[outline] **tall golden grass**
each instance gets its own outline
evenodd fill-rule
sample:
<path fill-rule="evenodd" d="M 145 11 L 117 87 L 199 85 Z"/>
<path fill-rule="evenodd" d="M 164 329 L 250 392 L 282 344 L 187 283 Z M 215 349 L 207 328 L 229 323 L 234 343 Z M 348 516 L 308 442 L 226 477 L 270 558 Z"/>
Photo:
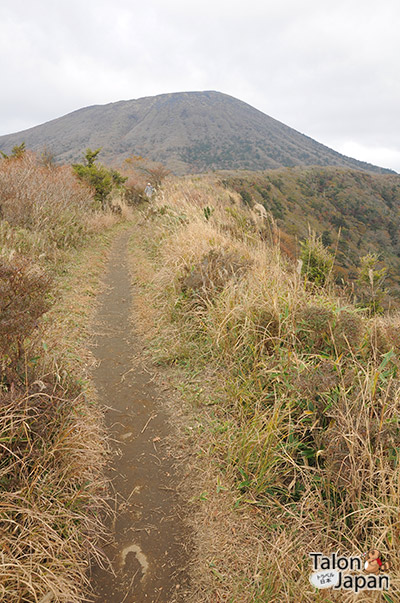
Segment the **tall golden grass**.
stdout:
<path fill-rule="evenodd" d="M 228 481 L 238 506 L 257 509 L 260 543 L 264 564 L 254 580 L 246 580 L 246 593 L 235 599 L 227 578 L 222 589 L 226 601 L 382 601 L 382 593 L 371 592 L 354 595 L 332 590 L 316 592 L 308 580 L 311 568 L 308 552 L 359 554 L 376 547 L 392 563 L 390 592 L 384 595 L 389 602 L 397 600 L 399 591 L 400 493 L 399 447 L 400 443 L 400 378 L 400 316 L 371 318 L 357 308 L 331 282 L 320 288 L 305 282 L 297 265 L 282 253 L 278 228 L 271 217 L 257 215 L 210 177 L 169 182 L 142 219 L 143 248 L 156 270 L 150 287 L 155 297 L 157 332 L 152 334 L 152 348 L 157 361 L 189 368 L 202 392 L 204 408 L 212 409 L 212 420 L 207 423 L 207 454 Z M 200 373 L 214 376 L 210 383 L 201 383 Z M 240 260 L 246 268 L 238 273 L 231 267 Z M 227 559 L 219 558 L 220 579 Z"/>
<path fill-rule="evenodd" d="M 93 190 L 76 178 L 70 166 L 44 165 L 39 157 L 31 152 L 26 152 L 17 159 L 4 159 L 0 161 L 0 249 L 10 249 L 43 263 L 48 261 L 49 265 L 55 265 L 68 249 L 80 247 L 89 235 L 111 226 L 118 221 L 118 217 L 110 210 L 102 212 L 94 200 Z"/>
<path fill-rule="evenodd" d="M 0 447 L 0 600 L 6 603 L 28 602 L 79 603 L 88 592 L 88 567 L 93 556 L 99 557 L 99 544 L 104 534 L 102 519 L 105 508 L 105 487 L 102 470 L 105 461 L 106 447 L 100 414 L 87 387 L 83 387 L 85 357 L 71 363 L 70 357 L 83 353 L 76 342 L 73 346 L 56 325 L 57 312 L 50 313 L 44 326 L 43 318 L 51 306 L 63 296 L 64 307 L 62 321 L 71 313 L 77 325 L 68 327 L 68 336 L 77 331 L 81 339 L 91 302 L 79 289 L 86 291 L 91 268 L 81 259 L 96 234 L 115 224 L 120 218 L 110 212 L 101 212 L 96 208 L 91 191 L 76 180 L 69 166 L 44 166 L 34 154 L 26 153 L 20 158 L 0 161 Z M 63 279 L 80 270 L 79 284 L 63 288 Z M 50 351 L 46 342 L 52 342 Z"/>
<path fill-rule="evenodd" d="M 26 388 L 12 388 L 1 393 L 0 432 L 1 463 L 0 472 L 0 512 L 1 516 L 0 599 L 7 602 L 48 600 L 72 603 L 82 601 L 90 555 L 97 555 L 96 542 L 104 532 L 99 512 L 105 503 L 101 471 L 104 455 L 99 415 L 93 407 L 89 409 L 82 393 L 54 380 L 53 374 L 34 381 Z"/>

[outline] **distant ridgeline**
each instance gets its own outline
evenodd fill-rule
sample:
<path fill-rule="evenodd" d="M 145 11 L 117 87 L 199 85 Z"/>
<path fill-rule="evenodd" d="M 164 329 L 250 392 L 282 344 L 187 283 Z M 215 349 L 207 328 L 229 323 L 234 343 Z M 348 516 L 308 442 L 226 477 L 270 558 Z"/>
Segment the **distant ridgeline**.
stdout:
<path fill-rule="evenodd" d="M 336 278 L 347 281 L 357 278 L 357 270 L 361 257 L 369 253 L 377 253 L 389 270 L 386 282 L 391 297 L 400 299 L 400 179 L 398 175 L 375 174 L 339 168 L 315 168 L 294 168 L 262 172 L 227 172 L 220 175 L 223 185 L 234 190 L 240 194 L 244 203 L 248 205 L 260 203 L 273 215 L 281 229 L 281 246 L 292 258 L 298 254 L 298 242 L 308 235 L 309 227 L 322 237 L 322 241 L 332 252 L 336 252 Z"/>
<path fill-rule="evenodd" d="M 141 156 L 154 161 L 163 163 L 169 170 L 178 175 L 216 170 L 237 169 L 260 170 L 303 165 L 338 166 L 374 172 L 386 172 L 390 171 L 342 155 L 289 127 L 236 98 L 214 91 L 167 94 L 83 108 L 59 118 L 21 132 L 0 137 L 0 150 L 8 154 L 13 147 L 25 140 L 26 148 L 41 152 L 46 147 L 59 162 L 77 162 L 86 148 L 102 148 L 102 161 L 117 166 L 130 156 Z"/>

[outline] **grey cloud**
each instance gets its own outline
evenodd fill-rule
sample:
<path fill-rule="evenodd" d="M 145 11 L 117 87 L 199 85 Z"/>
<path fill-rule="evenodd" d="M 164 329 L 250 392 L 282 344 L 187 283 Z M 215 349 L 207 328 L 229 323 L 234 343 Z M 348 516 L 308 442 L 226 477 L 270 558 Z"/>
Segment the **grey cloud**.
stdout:
<path fill-rule="evenodd" d="M 0 50 L 3 90 L 0 100 L 0 134 L 37 124 L 83 106 L 176 91 L 214 89 L 236 96 L 270 115 L 326 144 L 339 146 L 353 144 L 353 148 L 370 153 L 376 148 L 378 157 L 389 157 L 393 167 L 400 170 L 395 149 L 400 151 L 397 111 L 400 99 L 400 86 L 397 75 L 399 5 L 396 0 L 337 1 L 330 4 L 316 0 L 247 1 L 237 0 L 168 0 L 150 0 L 146 3 L 123 0 L 88 0 L 84 3 L 72 0 L 67 3 L 56 0 L 31 3 L 15 0 L 12 4 L 0 5 Z M 390 154 L 382 155 L 382 149 L 390 149 Z"/>

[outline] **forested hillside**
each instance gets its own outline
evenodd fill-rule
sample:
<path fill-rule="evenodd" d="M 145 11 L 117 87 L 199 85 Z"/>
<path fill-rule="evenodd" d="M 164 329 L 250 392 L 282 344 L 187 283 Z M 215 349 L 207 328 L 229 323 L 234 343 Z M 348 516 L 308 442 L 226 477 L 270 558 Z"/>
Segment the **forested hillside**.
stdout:
<path fill-rule="evenodd" d="M 294 168 L 255 173 L 247 172 L 234 173 L 230 172 L 221 175 L 220 181 L 228 189 L 239 193 L 244 204 L 251 207 L 256 203 L 261 204 L 276 220 L 282 231 L 282 249 L 292 257 L 298 257 L 298 243 L 308 235 L 310 226 L 322 239 L 323 243 L 335 254 L 336 276 L 346 282 L 356 279 L 361 258 L 369 253 L 377 254 L 382 262 L 388 267 L 387 283 L 390 288 L 392 297 L 400 298 L 400 178 L 396 175 L 378 175 L 338 168 L 314 168 Z"/>

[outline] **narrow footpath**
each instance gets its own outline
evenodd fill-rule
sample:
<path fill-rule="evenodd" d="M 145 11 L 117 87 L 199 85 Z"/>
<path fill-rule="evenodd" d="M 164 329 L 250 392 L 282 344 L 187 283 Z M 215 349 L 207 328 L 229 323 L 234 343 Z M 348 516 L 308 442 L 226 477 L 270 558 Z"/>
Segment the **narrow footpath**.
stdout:
<path fill-rule="evenodd" d="M 172 434 L 167 415 L 163 408 L 162 395 L 150 373 L 133 359 L 140 354 L 140 345 L 131 323 L 132 293 L 128 266 L 127 247 L 129 231 L 117 236 L 111 251 L 108 268 L 104 280 L 105 288 L 99 299 L 100 305 L 96 320 L 94 354 L 98 363 L 93 375 L 101 405 L 107 408 L 105 416 L 106 424 L 112 439 L 113 454 L 109 469 L 109 477 L 114 491 L 116 516 L 111 527 L 112 539 L 106 550 L 113 572 L 96 567 L 92 571 L 91 579 L 97 603 L 155 603 L 183 601 L 188 579 L 188 565 L 190 554 L 190 534 L 185 526 L 184 513 L 179 495 L 179 480 L 173 457 L 165 439 Z"/>

